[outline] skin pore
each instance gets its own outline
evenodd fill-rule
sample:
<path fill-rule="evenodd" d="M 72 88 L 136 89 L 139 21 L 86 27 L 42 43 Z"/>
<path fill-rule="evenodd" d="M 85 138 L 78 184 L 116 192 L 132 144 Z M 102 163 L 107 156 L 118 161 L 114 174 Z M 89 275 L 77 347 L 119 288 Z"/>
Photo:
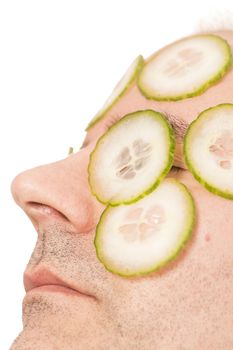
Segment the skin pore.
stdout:
<path fill-rule="evenodd" d="M 184 164 L 182 153 L 182 139 L 189 124 L 203 110 L 221 103 L 233 103 L 233 68 L 219 82 L 198 96 L 174 102 L 159 102 L 146 99 L 134 84 L 116 104 L 110 109 L 106 116 L 88 131 L 83 145 L 79 151 L 60 161 L 30 169 L 18 175 L 12 183 L 12 193 L 16 202 L 28 215 L 38 233 L 38 240 L 25 272 L 24 280 L 26 289 L 30 288 L 32 282 L 28 282 L 28 276 L 43 276 L 43 268 L 78 290 L 84 291 L 91 296 L 81 297 L 74 294 L 67 294 L 36 291 L 29 291 L 23 300 L 23 330 L 12 345 L 11 350 L 78 350 L 132 350 L 198 350 L 225 350 L 233 348 L 233 299 L 232 295 L 233 281 L 233 202 L 211 193 L 197 182 Z M 128 113 L 143 109 L 153 109 L 165 114 L 174 128 L 177 140 L 174 166 L 180 167 L 179 171 L 172 169 L 168 175 L 176 178 L 187 186 L 195 201 L 197 216 L 192 238 L 179 256 L 171 263 L 158 271 L 142 277 L 123 278 L 107 271 L 97 258 L 93 243 L 96 226 L 105 206 L 98 202 L 89 190 L 87 168 L 90 154 L 99 138 L 107 129 L 111 121 L 119 119 Z M 233 31 L 226 30 L 210 32 L 227 40 L 233 52 Z"/>

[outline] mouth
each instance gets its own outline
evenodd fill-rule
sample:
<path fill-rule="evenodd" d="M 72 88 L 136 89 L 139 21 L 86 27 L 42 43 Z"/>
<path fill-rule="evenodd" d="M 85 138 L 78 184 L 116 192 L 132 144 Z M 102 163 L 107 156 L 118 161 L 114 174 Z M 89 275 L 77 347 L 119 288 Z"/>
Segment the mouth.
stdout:
<path fill-rule="evenodd" d="M 42 292 L 52 292 L 65 294 L 70 295 L 82 296 L 86 296 L 86 295 L 79 292 L 78 291 L 71 288 L 65 287 L 64 285 L 60 285 L 48 284 L 46 285 L 41 285 L 33 288 L 28 291 L 27 292 L 27 293 Z"/>
<path fill-rule="evenodd" d="M 65 295 L 72 295 L 78 297 L 89 297 L 96 299 L 95 297 L 91 295 L 87 292 L 80 286 L 73 286 L 51 272 L 46 268 L 38 267 L 33 272 L 25 271 L 24 276 L 24 285 L 26 293 L 44 292 L 61 293 Z"/>

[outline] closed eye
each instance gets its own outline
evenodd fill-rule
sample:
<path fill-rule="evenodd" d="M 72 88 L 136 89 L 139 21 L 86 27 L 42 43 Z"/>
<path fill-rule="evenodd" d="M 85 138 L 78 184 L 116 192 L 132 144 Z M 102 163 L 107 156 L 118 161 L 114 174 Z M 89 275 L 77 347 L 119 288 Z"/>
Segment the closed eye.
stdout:
<path fill-rule="evenodd" d="M 185 169 L 176 166 L 172 166 L 170 170 L 170 172 L 173 172 L 171 173 L 176 174 L 181 171 Z"/>

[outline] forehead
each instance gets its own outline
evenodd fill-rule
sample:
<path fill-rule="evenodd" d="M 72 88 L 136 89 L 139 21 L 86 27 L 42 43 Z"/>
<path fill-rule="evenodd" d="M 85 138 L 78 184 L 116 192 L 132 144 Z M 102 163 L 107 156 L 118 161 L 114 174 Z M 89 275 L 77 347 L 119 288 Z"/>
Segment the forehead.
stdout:
<path fill-rule="evenodd" d="M 149 100 L 142 95 L 135 82 L 132 86 L 114 106 L 107 112 L 105 117 L 87 132 L 87 139 L 90 137 L 95 137 L 95 134 L 99 133 L 103 123 L 113 116 L 120 118 L 129 113 L 144 109 L 152 109 L 164 113 L 165 115 L 171 115 L 180 120 L 184 126 L 192 121 L 197 117 L 199 113 L 208 108 L 221 103 L 233 103 L 233 69 L 231 69 L 220 81 L 198 96 L 193 97 L 178 101 L 159 101 Z M 211 31 L 210 33 L 218 35 L 227 41 L 231 48 L 233 54 L 233 31 L 230 30 L 226 31 Z M 153 51 L 151 55 L 155 54 Z M 150 56 L 146 59 L 149 60 Z"/>

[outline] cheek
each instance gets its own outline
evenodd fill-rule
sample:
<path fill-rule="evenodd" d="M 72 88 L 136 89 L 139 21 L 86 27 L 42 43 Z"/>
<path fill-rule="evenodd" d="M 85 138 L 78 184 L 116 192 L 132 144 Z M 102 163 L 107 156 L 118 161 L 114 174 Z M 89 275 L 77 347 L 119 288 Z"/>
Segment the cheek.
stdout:
<path fill-rule="evenodd" d="M 176 340 L 177 329 L 179 329 L 179 336 L 187 340 L 191 334 L 194 338 L 193 328 L 197 334 L 202 334 L 203 339 L 211 339 L 210 335 L 206 335 L 207 330 L 213 331 L 215 327 L 219 328 L 224 321 L 226 326 L 223 337 L 232 329 L 232 318 L 233 302 L 232 298 L 233 276 L 232 270 L 233 262 L 233 202 L 210 193 L 192 179 L 186 172 L 179 180 L 188 187 L 194 199 L 196 207 L 196 224 L 193 232 L 193 236 L 181 254 L 175 260 L 159 271 L 143 277 L 126 280 L 119 283 L 120 289 L 119 295 L 113 300 L 112 304 L 118 306 L 114 308 L 116 320 L 125 325 L 132 325 L 139 330 L 152 334 L 158 339 L 166 333 L 172 335 Z"/>
<path fill-rule="evenodd" d="M 219 196 L 212 194 L 200 185 L 195 183 L 194 187 L 190 184 L 188 187 L 193 196 L 196 206 L 196 225 L 193 234 L 193 238 L 189 245 L 186 253 L 180 261 L 180 267 L 178 262 L 177 277 L 181 273 L 184 278 L 184 284 L 190 292 L 196 291 L 198 295 L 196 305 L 198 305 L 198 299 L 201 295 L 205 295 L 206 302 L 209 300 L 205 307 L 213 306 L 216 302 L 216 312 L 222 308 L 224 303 L 231 302 L 231 310 L 233 306 L 233 301 L 229 293 L 233 286 L 233 275 L 232 271 L 233 261 L 233 201 L 225 199 Z M 222 301 L 217 301 L 220 289 Z M 188 280 L 189 287 L 186 285 Z"/>
<path fill-rule="evenodd" d="M 196 212 L 197 217 L 196 222 L 196 229 L 195 229 L 197 245 L 200 249 L 200 246 L 206 248 L 206 251 L 211 251 L 217 255 L 224 254 L 228 254 L 233 256 L 232 252 L 233 240 L 233 201 L 225 199 L 219 196 L 213 194 L 208 191 L 201 186 L 195 190 L 191 191 L 195 201 L 196 207 Z"/>

